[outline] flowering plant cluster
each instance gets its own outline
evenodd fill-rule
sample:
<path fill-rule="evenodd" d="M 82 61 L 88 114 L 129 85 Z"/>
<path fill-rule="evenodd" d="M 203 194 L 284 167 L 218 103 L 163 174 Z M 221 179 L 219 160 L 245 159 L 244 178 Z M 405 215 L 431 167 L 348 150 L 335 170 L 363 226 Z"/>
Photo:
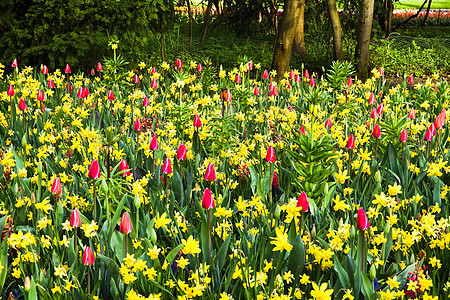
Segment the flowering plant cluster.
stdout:
<path fill-rule="evenodd" d="M 140 63 L 135 70 L 119 70 L 108 64 L 99 64 L 88 74 L 73 74 L 68 64 L 63 71 L 23 67 L 14 59 L 12 74 L 0 72 L 0 198 L 1 202 L 0 285 L 4 297 L 17 293 L 28 299 L 80 298 L 109 299 L 435 299 L 449 296 L 450 273 L 441 266 L 450 265 L 449 175 L 448 124 L 450 86 L 436 74 L 423 84 L 414 84 L 413 76 L 407 76 L 400 86 L 387 86 L 381 68 L 373 71 L 373 76 L 364 82 L 341 72 L 334 72 L 323 78 L 304 70 L 291 70 L 278 82 L 274 82 L 275 71 L 262 70 L 250 61 L 229 71 L 215 70 L 207 63 L 177 61 L 156 66 Z"/>

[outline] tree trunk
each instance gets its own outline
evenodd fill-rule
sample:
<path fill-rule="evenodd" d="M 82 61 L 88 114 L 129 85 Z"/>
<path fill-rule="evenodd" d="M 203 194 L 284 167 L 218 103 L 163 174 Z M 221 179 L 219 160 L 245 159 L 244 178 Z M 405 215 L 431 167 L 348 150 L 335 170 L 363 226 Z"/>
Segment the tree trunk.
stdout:
<path fill-rule="evenodd" d="M 425 24 L 427 20 L 431 6 L 432 0 L 429 0 L 428 6 L 424 18 L 422 25 L 421 25 L 422 27 L 426 25 Z"/>
<path fill-rule="evenodd" d="M 391 32 L 392 22 L 393 4 L 393 0 L 385 0 L 386 21 L 385 28 L 385 32 L 386 38 L 388 38 Z"/>
<path fill-rule="evenodd" d="M 207 8 L 205 12 L 204 21 L 204 25 L 201 42 L 200 49 L 203 49 L 206 38 L 207 31 L 210 21 L 210 13 L 212 8 L 213 0 L 209 0 L 207 6 Z"/>
<path fill-rule="evenodd" d="M 193 37 L 193 18 L 192 14 L 190 1 L 192 0 L 187 0 L 187 5 L 189 20 L 189 51 L 191 52 L 192 43 Z"/>
<path fill-rule="evenodd" d="M 334 53 L 333 51 L 334 56 L 334 60 L 343 61 L 343 53 L 342 36 L 342 32 L 338 11 L 337 12 L 336 0 L 327 0 L 328 10 L 329 12 L 332 25 L 333 39 Z"/>
<path fill-rule="evenodd" d="M 369 55 L 369 51 L 370 41 L 372 29 L 373 13 L 374 9 L 374 0 L 361 0 L 359 11 L 359 24 L 357 34 L 357 43 L 355 51 L 355 56 L 357 63 L 357 72 L 359 76 L 362 80 L 366 79 L 368 75 Z"/>
<path fill-rule="evenodd" d="M 294 38 L 296 32 L 298 19 L 297 16 L 297 12 L 300 6 L 300 0 L 285 0 L 283 15 L 279 24 L 279 29 L 276 40 L 272 64 L 272 69 L 277 71 L 276 79 L 278 80 L 283 77 L 284 73 L 289 69 L 289 65 L 290 61 Z"/>
<path fill-rule="evenodd" d="M 299 7 L 299 8 L 297 12 L 297 26 L 293 44 L 293 51 L 299 55 L 304 56 L 306 55 L 306 48 L 304 36 L 304 18 L 305 4 L 305 0 L 300 0 Z"/>

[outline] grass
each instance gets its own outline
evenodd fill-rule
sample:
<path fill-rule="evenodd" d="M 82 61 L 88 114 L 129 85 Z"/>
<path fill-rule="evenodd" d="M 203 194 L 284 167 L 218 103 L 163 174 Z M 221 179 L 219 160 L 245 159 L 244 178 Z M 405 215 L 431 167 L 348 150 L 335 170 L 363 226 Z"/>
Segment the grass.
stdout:
<path fill-rule="evenodd" d="M 401 1 L 395 3 L 394 5 L 395 9 L 418 9 L 422 6 L 423 2 L 422 0 L 399 0 Z M 448 0 L 432 0 L 431 8 L 434 9 L 450 9 L 450 1 Z M 429 4 L 427 3 L 424 8 Z"/>

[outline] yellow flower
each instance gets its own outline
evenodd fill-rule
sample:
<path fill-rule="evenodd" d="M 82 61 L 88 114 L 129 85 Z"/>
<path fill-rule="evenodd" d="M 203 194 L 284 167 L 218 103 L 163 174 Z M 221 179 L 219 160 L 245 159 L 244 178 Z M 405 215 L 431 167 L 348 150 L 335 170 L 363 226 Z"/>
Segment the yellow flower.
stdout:
<path fill-rule="evenodd" d="M 187 240 L 183 239 L 182 238 L 183 247 L 182 252 L 185 254 L 191 254 L 193 255 L 201 252 L 200 248 L 199 247 L 199 242 L 194 239 L 192 235 L 190 236 L 189 236 Z"/>
<path fill-rule="evenodd" d="M 337 196 L 333 199 L 334 204 L 335 203 L 334 207 L 334 211 L 338 211 L 341 210 L 345 212 L 346 210 L 350 210 L 350 209 L 349 205 L 345 203 L 345 199 L 341 200 L 340 199 L 339 195 L 335 195 Z"/>
<path fill-rule="evenodd" d="M 291 251 L 293 247 L 288 241 L 288 237 L 287 232 L 284 232 L 284 226 L 279 226 L 281 227 L 276 228 L 276 237 L 272 237 L 270 238 L 274 240 L 270 242 L 270 243 L 274 245 L 273 251 L 281 251 L 285 250 L 289 252 L 290 251 Z"/>
<path fill-rule="evenodd" d="M 312 281 L 310 281 L 310 277 L 306 274 L 304 274 L 300 276 L 300 283 L 304 285 L 308 284 Z"/>
<path fill-rule="evenodd" d="M 178 267 L 181 267 L 179 268 L 184 269 L 186 266 L 187 265 L 189 264 L 189 260 L 184 258 L 182 255 L 181 258 L 178 260 L 176 260 Z"/>
<path fill-rule="evenodd" d="M 172 220 L 168 218 L 166 218 L 166 213 L 164 212 L 160 217 L 159 212 L 158 212 L 157 216 L 155 220 L 155 228 L 157 229 L 161 227 L 164 227 L 168 231 L 167 224 L 170 224 Z"/>
<path fill-rule="evenodd" d="M 12 276 L 16 278 L 20 278 L 21 274 L 20 268 L 14 268 L 13 271 Z"/>
<path fill-rule="evenodd" d="M 395 182 L 393 186 L 391 185 L 388 186 L 388 194 L 391 196 L 397 196 L 395 195 L 400 194 L 402 193 L 401 188 L 401 186 L 400 186 L 396 183 Z"/>
<path fill-rule="evenodd" d="M 385 282 L 389 285 L 390 289 L 395 289 L 399 288 L 400 283 L 401 282 L 397 281 L 397 276 L 396 276 L 392 278 L 388 278 L 387 282 Z"/>
<path fill-rule="evenodd" d="M 155 259 L 159 256 L 159 252 L 162 250 L 156 246 L 158 245 L 154 245 L 154 247 L 149 249 L 147 253 L 147 254 L 151 259 Z"/>
<path fill-rule="evenodd" d="M 334 173 L 334 175 L 336 178 L 336 182 L 341 182 L 339 183 L 344 184 L 346 180 L 350 178 L 347 174 L 348 173 L 347 170 L 341 171 L 343 170 L 339 170 L 339 173 Z"/>
<path fill-rule="evenodd" d="M 54 283 L 54 288 L 51 289 L 52 293 L 54 294 L 58 292 L 58 293 L 62 294 L 61 288 Z"/>
<path fill-rule="evenodd" d="M 313 299 L 320 300 L 331 300 L 331 295 L 333 292 L 333 290 L 331 289 L 327 289 L 327 283 L 322 283 L 320 287 L 314 282 L 312 282 L 313 291 L 312 289 L 311 293 L 311 297 L 312 295 Z"/>
<path fill-rule="evenodd" d="M 346 299 L 353 300 L 354 298 L 354 296 L 352 294 L 352 289 L 348 289 L 345 294 L 344 294 L 342 299 L 344 300 Z"/>

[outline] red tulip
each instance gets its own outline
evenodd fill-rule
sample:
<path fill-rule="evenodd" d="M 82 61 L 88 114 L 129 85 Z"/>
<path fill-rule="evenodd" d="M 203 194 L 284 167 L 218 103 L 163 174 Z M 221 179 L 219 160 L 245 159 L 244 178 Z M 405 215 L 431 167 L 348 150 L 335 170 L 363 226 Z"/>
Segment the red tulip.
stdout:
<path fill-rule="evenodd" d="M 306 69 L 304 73 L 304 78 L 309 78 L 310 77 L 309 74 L 308 70 Z"/>
<path fill-rule="evenodd" d="M 302 82 L 301 81 L 300 75 L 297 74 L 295 78 L 295 82 L 298 83 Z"/>
<path fill-rule="evenodd" d="M 353 82 L 351 77 L 349 77 L 347 83 L 347 87 L 349 87 L 353 85 Z"/>
<path fill-rule="evenodd" d="M 443 115 L 444 121 L 446 118 L 446 110 L 443 108 L 440 114 Z"/>
<path fill-rule="evenodd" d="M 162 168 L 162 172 L 166 174 L 171 174 L 172 172 L 172 168 L 170 160 L 167 156 L 166 158 Z"/>
<path fill-rule="evenodd" d="M 178 67 L 180 70 L 181 72 L 182 70 L 183 65 L 181 59 L 177 59 L 175 64 L 177 68 Z"/>
<path fill-rule="evenodd" d="M 38 90 L 37 99 L 39 101 L 43 101 L 44 99 L 44 95 L 42 90 Z"/>
<path fill-rule="evenodd" d="M 213 166 L 210 162 L 207 167 L 207 169 L 205 175 L 205 180 L 210 181 L 215 181 L 216 179 L 216 174 L 214 166 Z"/>
<path fill-rule="evenodd" d="M 439 130 L 440 129 L 442 128 L 444 119 L 440 117 L 442 116 L 440 115 L 438 115 L 435 120 L 434 124 L 435 128 Z"/>
<path fill-rule="evenodd" d="M 88 88 L 87 85 L 84 89 L 84 97 L 86 98 L 90 93 Z"/>
<path fill-rule="evenodd" d="M 79 98 L 85 98 L 84 91 L 83 87 L 80 87 L 78 91 L 77 96 Z"/>
<path fill-rule="evenodd" d="M 15 58 L 12 63 L 11 66 L 14 68 L 18 66 L 18 63 L 16 58 Z"/>
<path fill-rule="evenodd" d="M 308 198 L 305 192 L 303 191 L 299 197 L 297 202 L 296 207 L 300 207 L 302 211 L 307 212 L 308 212 L 309 208 L 309 203 Z"/>
<path fill-rule="evenodd" d="M 66 74 L 71 73 L 71 70 L 69 64 L 66 64 L 65 68 L 65 72 Z"/>
<path fill-rule="evenodd" d="M 151 141 L 150 144 L 150 150 L 154 151 L 158 149 L 159 146 L 157 141 L 156 136 L 153 136 Z"/>
<path fill-rule="evenodd" d="M 27 106 L 25 102 L 22 98 L 20 98 L 19 103 L 19 110 L 24 111 L 27 109 Z"/>
<path fill-rule="evenodd" d="M 138 84 L 139 82 L 139 78 L 137 74 L 136 75 L 135 74 L 133 79 L 135 84 Z"/>
<path fill-rule="evenodd" d="M 71 214 L 70 223 L 71 227 L 80 227 L 82 224 L 80 215 L 78 210 L 76 209 L 74 209 Z"/>
<path fill-rule="evenodd" d="M 254 95 L 258 96 L 259 94 L 260 96 L 260 92 L 258 86 L 255 86 L 254 91 Z"/>
<path fill-rule="evenodd" d="M 266 70 L 265 69 L 262 75 L 263 78 L 266 79 L 269 77 L 268 71 Z"/>
<path fill-rule="evenodd" d="M 55 86 L 53 81 L 50 77 L 48 84 L 48 87 L 51 88 L 55 88 Z"/>
<path fill-rule="evenodd" d="M 93 76 L 95 75 L 95 71 L 94 68 L 92 68 L 90 73 L 92 77 Z"/>
<path fill-rule="evenodd" d="M 228 89 L 227 88 L 226 94 L 225 101 L 230 102 L 231 102 L 232 98 L 231 91 Z"/>
<path fill-rule="evenodd" d="M 197 67 L 197 71 L 200 72 L 202 72 L 202 65 L 199 63 Z"/>
<path fill-rule="evenodd" d="M 8 96 L 14 96 L 15 94 L 15 92 L 12 84 L 9 84 L 8 90 L 7 93 Z"/>
<path fill-rule="evenodd" d="M 292 71 L 291 69 L 290 74 L 289 76 L 291 80 L 295 79 L 295 74 L 293 70 Z"/>
<path fill-rule="evenodd" d="M 429 128 L 433 137 L 434 136 L 436 135 L 436 129 L 434 123 L 431 123 Z"/>
<path fill-rule="evenodd" d="M 381 66 L 378 70 L 379 75 L 382 76 L 384 74 L 384 70 Z"/>
<path fill-rule="evenodd" d="M 155 67 L 152 67 L 151 72 L 151 74 L 155 74 L 156 72 L 156 71 Z"/>
<path fill-rule="evenodd" d="M 353 149 L 355 146 L 354 137 L 352 133 L 348 139 L 346 147 L 349 149 Z"/>
<path fill-rule="evenodd" d="M 413 107 L 412 107 L 408 115 L 408 118 L 413 120 L 414 118 L 415 120 L 415 111 Z"/>
<path fill-rule="evenodd" d="M 375 104 L 375 98 L 373 93 L 371 93 L 369 97 L 368 103 L 370 104 L 368 105 L 372 105 Z"/>
<path fill-rule="evenodd" d="M 378 114 L 376 109 L 375 106 L 372 110 L 371 114 L 371 118 L 374 119 L 376 119 L 378 116 Z"/>
<path fill-rule="evenodd" d="M 48 74 L 48 69 L 46 65 L 43 65 L 42 70 L 41 68 L 41 73 L 44 74 Z"/>
<path fill-rule="evenodd" d="M 382 115 L 384 111 L 384 107 L 383 103 L 380 103 L 380 104 L 377 109 L 377 111 L 378 115 Z"/>
<path fill-rule="evenodd" d="M 269 96 L 277 96 L 278 94 L 277 86 L 274 86 L 272 90 L 269 90 Z"/>
<path fill-rule="evenodd" d="M 331 129 L 332 127 L 332 122 L 330 118 L 328 118 L 325 123 L 325 128 L 327 129 Z"/>
<path fill-rule="evenodd" d="M 370 226 L 370 224 L 365 212 L 363 208 L 360 207 L 358 211 L 357 218 L 357 228 L 361 230 L 367 230 Z"/>
<path fill-rule="evenodd" d="M 151 87 L 153 89 L 159 88 L 158 87 L 158 86 L 157 82 L 155 78 L 152 78 Z"/>
<path fill-rule="evenodd" d="M 300 126 L 298 133 L 298 134 L 302 135 L 300 134 L 306 135 L 306 131 L 304 127 L 302 126 Z"/>
<path fill-rule="evenodd" d="M 378 138 L 376 139 L 380 138 L 381 134 L 380 126 L 377 124 L 376 124 L 373 129 L 372 135 L 374 136 L 372 137 Z"/>
<path fill-rule="evenodd" d="M 202 206 L 203 208 L 208 210 L 213 208 L 215 207 L 215 203 L 210 191 L 209 188 L 206 188 L 203 195 L 202 202 Z"/>
<path fill-rule="evenodd" d="M 247 66 L 249 70 L 252 70 L 253 68 L 253 62 L 251 61 L 249 62 L 248 62 Z"/>
<path fill-rule="evenodd" d="M 143 106 L 145 106 L 145 107 L 149 105 L 149 101 L 147 97 L 148 96 L 145 96 L 143 102 Z"/>
<path fill-rule="evenodd" d="M 127 212 L 124 212 L 122 216 L 122 217 L 119 230 L 121 233 L 125 235 L 131 233 L 132 229 L 132 226 Z"/>
<path fill-rule="evenodd" d="M 403 143 L 405 143 L 406 142 L 408 137 L 407 134 L 407 130 L 405 129 L 406 130 L 402 130 L 401 135 L 400 133 L 399 141 Z"/>
<path fill-rule="evenodd" d="M 266 161 L 270 162 L 268 163 L 272 163 L 276 162 L 276 158 L 274 149 L 272 145 L 270 145 L 267 151 L 266 157 Z"/>
<path fill-rule="evenodd" d="M 97 63 L 97 68 L 96 68 L 98 72 L 102 72 L 103 70 L 103 68 L 100 62 Z"/>
<path fill-rule="evenodd" d="M 424 139 L 426 141 L 431 141 L 433 137 L 433 135 L 430 127 L 426 132 Z"/>
<path fill-rule="evenodd" d="M 408 78 L 407 82 L 409 83 L 407 84 L 413 84 L 414 83 L 413 76 L 414 75 L 410 75 Z"/>
<path fill-rule="evenodd" d="M 194 121 L 193 126 L 198 128 L 199 127 L 203 126 L 202 125 L 200 118 L 198 114 L 196 114 L 194 118 Z"/>
<path fill-rule="evenodd" d="M 125 171 L 125 172 L 121 174 L 122 177 L 126 177 L 131 175 L 130 169 L 127 163 L 124 159 L 122 159 L 119 166 L 119 170 L 120 172 Z"/>
<path fill-rule="evenodd" d="M 59 178 L 57 177 L 56 177 L 53 182 L 51 189 L 51 193 L 54 195 L 59 196 L 61 194 L 62 190 L 61 182 Z"/>
<path fill-rule="evenodd" d="M 87 247 L 85 248 L 82 260 L 82 263 L 85 265 L 94 265 L 95 263 L 95 259 L 92 251 L 90 247 L 89 246 L 85 246 Z"/>
<path fill-rule="evenodd" d="M 273 81 L 271 81 L 269 85 L 269 91 L 272 91 L 274 89 L 275 85 Z"/>
<path fill-rule="evenodd" d="M 100 178 L 101 172 L 100 173 L 100 168 L 97 160 L 94 160 L 91 164 L 90 169 L 89 167 L 88 177 L 92 179 L 95 179 Z"/>
<path fill-rule="evenodd" d="M 310 81 L 310 85 L 311 87 L 315 87 L 316 83 L 313 77 L 311 77 Z"/>
<path fill-rule="evenodd" d="M 108 93 L 108 99 L 111 100 L 115 100 L 115 98 L 114 94 L 112 90 L 109 90 Z"/>
<path fill-rule="evenodd" d="M 137 117 L 134 124 L 134 130 L 136 131 L 140 131 L 142 130 L 142 126 L 140 121 Z"/>
<path fill-rule="evenodd" d="M 235 83 L 241 83 L 241 80 L 239 74 L 236 74 L 235 79 Z"/>
<path fill-rule="evenodd" d="M 182 142 L 179 146 L 178 150 L 177 151 L 177 159 L 180 160 L 185 160 L 187 156 L 186 149 L 185 145 Z"/>

